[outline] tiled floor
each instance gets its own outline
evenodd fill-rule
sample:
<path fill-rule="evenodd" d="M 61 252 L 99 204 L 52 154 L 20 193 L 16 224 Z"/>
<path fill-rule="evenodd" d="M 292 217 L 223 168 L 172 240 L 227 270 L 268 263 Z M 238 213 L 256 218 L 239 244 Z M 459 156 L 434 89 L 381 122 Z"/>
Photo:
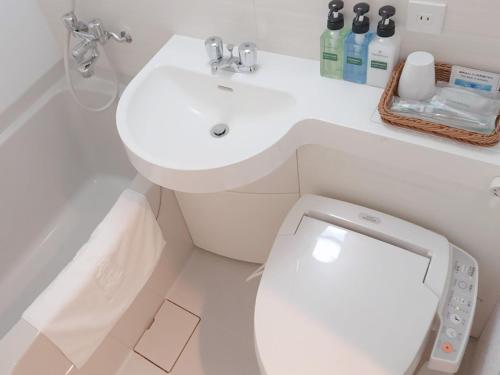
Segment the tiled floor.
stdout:
<path fill-rule="evenodd" d="M 200 250 L 196 250 L 176 282 L 166 297 L 177 304 L 201 317 L 201 321 L 170 375 L 259 375 L 258 366 L 254 351 L 253 332 L 253 313 L 258 281 L 254 280 L 248 283 L 244 280 L 259 266 L 252 264 L 235 261 Z M 117 375 L 166 375 L 163 371 L 135 353 L 131 353 Z"/>
<path fill-rule="evenodd" d="M 202 250 L 195 250 L 180 276 L 166 297 L 180 306 L 201 317 L 201 321 L 170 374 L 181 375 L 260 375 L 254 351 L 253 330 L 253 319 L 254 303 L 258 285 L 258 279 L 248 283 L 244 280 L 256 269 L 257 265 L 241 262 L 218 256 Z M 167 373 L 135 353 L 130 354 L 117 375 L 166 375 Z M 468 375 L 467 363 L 465 363 L 460 374 Z M 418 375 L 435 375 L 436 373 L 423 371 Z M 468 350 L 466 357 L 470 357 L 472 350 Z M 470 348 L 474 349 L 474 342 Z"/>
<path fill-rule="evenodd" d="M 168 374 L 162 370 L 140 356 L 133 352 L 128 356 L 128 357 L 121 368 L 117 375 L 163 375 Z"/>

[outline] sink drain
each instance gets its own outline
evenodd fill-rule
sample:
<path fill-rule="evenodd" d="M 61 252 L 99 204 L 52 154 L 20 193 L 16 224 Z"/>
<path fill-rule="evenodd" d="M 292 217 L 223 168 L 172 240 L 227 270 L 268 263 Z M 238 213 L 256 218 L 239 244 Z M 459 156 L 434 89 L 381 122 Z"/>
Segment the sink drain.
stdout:
<path fill-rule="evenodd" d="M 219 138 L 223 137 L 229 133 L 229 129 L 228 125 L 224 124 L 217 124 L 211 128 L 210 133 L 213 137 L 218 138 Z"/>

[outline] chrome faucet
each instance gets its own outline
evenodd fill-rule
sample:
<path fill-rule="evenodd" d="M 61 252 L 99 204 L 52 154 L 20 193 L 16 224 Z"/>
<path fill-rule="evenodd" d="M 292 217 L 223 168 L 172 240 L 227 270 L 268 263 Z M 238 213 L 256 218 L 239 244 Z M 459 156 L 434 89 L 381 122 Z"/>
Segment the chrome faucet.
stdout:
<path fill-rule="evenodd" d="M 74 12 L 63 15 L 63 22 L 70 33 L 79 41 L 72 50 L 71 54 L 78 67 L 79 72 L 86 78 L 91 77 L 94 73 L 94 67 L 99 57 L 98 44 L 104 45 L 108 40 L 112 39 L 118 42 L 123 42 L 132 43 L 132 37 L 124 31 L 118 34 L 105 30 L 102 21 L 98 19 L 93 20 L 88 23 L 80 22 Z"/>
<path fill-rule="evenodd" d="M 226 47 L 230 54 L 229 58 L 224 56 L 223 40 L 219 37 L 215 36 L 206 39 L 205 46 L 210 62 L 211 69 L 213 74 L 217 73 L 220 70 L 224 70 L 232 72 L 248 73 L 255 72 L 257 68 L 257 48 L 255 44 L 250 42 L 242 43 L 238 48 L 238 56 L 234 56 L 234 45 L 228 44 Z"/>

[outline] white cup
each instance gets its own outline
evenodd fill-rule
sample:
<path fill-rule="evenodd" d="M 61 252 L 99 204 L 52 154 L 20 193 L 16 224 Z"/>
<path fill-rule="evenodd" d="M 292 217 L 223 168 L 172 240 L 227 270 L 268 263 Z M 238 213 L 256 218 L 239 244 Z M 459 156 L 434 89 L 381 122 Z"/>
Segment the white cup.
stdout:
<path fill-rule="evenodd" d="M 435 63 L 434 56 L 427 52 L 418 51 L 410 54 L 405 63 L 400 79 L 398 89 L 398 93 L 400 98 L 405 99 L 423 101 L 431 99 L 435 92 Z"/>

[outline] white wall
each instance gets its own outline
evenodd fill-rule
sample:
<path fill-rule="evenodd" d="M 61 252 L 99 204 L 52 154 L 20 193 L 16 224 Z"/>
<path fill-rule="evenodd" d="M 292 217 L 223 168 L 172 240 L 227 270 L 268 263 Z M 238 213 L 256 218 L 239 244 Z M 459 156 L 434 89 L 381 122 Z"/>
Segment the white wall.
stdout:
<path fill-rule="evenodd" d="M 410 220 L 444 234 L 477 257 L 481 266 L 481 294 L 480 317 L 477 332 L 499 297 L 500 274 L 497 269 L 500 257 L 498 249 L 498 230 L 500 223 L 499 202 L 484 192 L 492 177 L 500 174 L 498 168 L 459 164 L 445 154 L 437 155 L 428 151 L 411 152 L 412 146 L 403 146 L 393 152 L 394 159 L 375 162 L 376 154 L 361 158 L 363 151 L 352 142 L 345 146 L 353 149 L 352 153 L 338 155 L 335 151 L 321 151 L 315 147 L 299 152 L 301 167 L 301 191 L 333 196 L 369 206 Z M 107 50 L 123 74 L 134 75 L 160 47 L 175 33 L 204 38 L 212 34 L 219 34 L 227 41 L 238 43 L 245 40 L 255 40 L 261 49 L 314 58 L 319 55 L 319 36 L 325 26 L 328 0 L 144 0 L 77 0 L 77 12 L 84 20 L 100 16 L 106 25 L 114 30 L 126 27 L 132 32 L 135 42 L 131 45 L 108 43 Z M 500 14 L 500 0 L 441 0 L 449 3 L 444 32 L 439 36 L 404 32 L 403 54 L 419 48 L 433 52 L 439 60 L 493 70 L 500 72 L 500 30 L 494 18 Z M 54 33 L 61 42 L 64 38 L 65 31 L 60 21 L 61 15 L 69 9 L 68 0 L 39 0 Z M 400 30 L 404 24 L 408 0 L 368 0 L 372 6 L 372 21 L 376 20 L 378 7 L 387 3 L 395 5 L 398 11 L 397 20 Z M 321 160 L 329 160 L 337 169 L 322 168 Z M 354 0 L 346 0 L 346 13 L 350 13 Z M 399 187 L 398 195 L 387 195 L 395 187 Z M 347 176 L 349 163 L 353 165 L 352 176 Z M 439 165 L 432 159 L 433 155 L 440 158 Z M 428 170 L 423 160 L 434 167 Z M 197 208 L 190 204 L 190 211 L 194 212 Z M 207 228 L 198 228 L 197 235 Z M 408 169 L 411 162 L 414 169 Z M 314 175 L 319 170 L 320 176 Z"/>
<path fill-rule="evenodd" d="M 498 285 L 500 278 L 496 265 L 499 261 L 498 242 L 498 226 L 500 222 L 498 203 L 484 193 L 490 177 L 498 174 L 498 169 L 492 170 L 484 166 L 466 169 L 441 156 L 441 168 L 434 167 L 433 171 L 443 171 L 432 177 L 424 164 L 414 168 L 413 175 L 409 173 L 408 165 L 401 165 L 403 156 L 414 163 L 423 158 L 430 158 L 431 153 L 413 154 L 406 147 L 394 152 L 394 161 L 385 160 L 375 163 L 372 157 L 360 159 L 361 150 L 356 150 L 357 155 L 337 155 L 334 151 L 315 154 L 316 147 L 298 153 L 301 163 L 315 161 L 314 165 L 301 167 L 301 192 L 311 192 L 350 200 L 400 216 L 440 232 L 478 257 L 481 264 L 481 292 L 483 299 L 480 309 L 481 323 L 499 297 Z M 255 40 L 261 49 L 314 58 L 319 55 L 319 36 L 325 26 L 328 0 L 144 0 L 77 0 L 77 12 L 84 20 L 99 16 L 110 29 L 117 30 L 125 26 L 132 32 L 135 42 L 131 45 L 109 43 L 107 49 L 121 73 L 134 75 L 160 47 L 175 33 L 204 38 L 212 34 L 219 34 L 227 41 L 238 43 L 245 40 Z M 439 60 L 493 70 L 500 72 L 500 30 L 494 18 L 500 13 L 500 0 L 441 0 L 449 3 L 444 32 L 439 36 L 404 32 L 403 54 L 419 48 L 433 52 Z M 66 33 L 59 19 L 69 8 L 67 0 L 39 0 L 56 37 L 62 42 Z M 376 21 L 378 7 L 387 3 L 395 5 L 398 11 L 397 20 L 400 30 L 404 24 L 408 0 L 368 0 L 372 6 L 371 19 Z M 324 173 L 328 181 L 322 181 L 321 176 L 307 175 L 321 169 L 322 156 L 326 160 L 337 161 L 337 168 Z M 383 197 L 394 186 L 401 186 L 397 201 L 393 196 Z M 349 170 L 344 167 L 353 163 L 353 176 L 340 181 L 336 176 L 346 175 Z M 350 13 L 354 0 L 346 0 L 346 13 Z"/>
<path fill-rule="evenodd" d="M 61 59 L 61 53 L 36 0 L 1 0 L 0 5 L 0 46 L 1 50 L 0 67 L 0 114 L 23 95 L 33 84 L 53 67 Z"/>
<path fill-rule="evenodd" d="M 99 17 L 110 27 L 116 29 L 127 26 L 135 37 L 133 45 L 109 44 L 107 48 L 122 73 L 129 75 L 135 74 L 162 45 L 175 33 L 204 38 L 212 34 L 221 35 L 225 40 L 237 43 L 247 40 L 256 41 L 260 49 L 316 59 L 319 55 L 319 36 L 325 27 L 328 0 L 148 0 L 144 1 L 128 0 L 77 0 L 78 13 L 84 18 Z M 490 15 L 500 15 L 500 0 L 441 0 L 448 3 L 448 9 L 445 29 L 442 35 L 438 36 L 404 32 L 403 55 L 420 48 L 434 53 L 439 60 L 493 70 L 500 71 L 500 30 L 497 23 Z M 51 24 L 53 31 L 61 41 L 64 31 L 59 18 L 68 8 L 68 0 L 39 0 Z M 373 26 L 378 17 L 378 8 L 388 3 L 396 6 L 399 30 L 403 31 L 408 0 L 366 0 L 373 6 L 370 14 Z M 345 14 L 350 14 L 355 0 L 346 0 Z"/>
<path fill-rule="evenodd" d="M 491 315 L 488 323 L 475 351 L 474 360 L 472 368 L 472 375 L 492 375 L 500 373 L 500 358 L 499 354 L 500 350 L 500 301 L 496 308 Z"/>

